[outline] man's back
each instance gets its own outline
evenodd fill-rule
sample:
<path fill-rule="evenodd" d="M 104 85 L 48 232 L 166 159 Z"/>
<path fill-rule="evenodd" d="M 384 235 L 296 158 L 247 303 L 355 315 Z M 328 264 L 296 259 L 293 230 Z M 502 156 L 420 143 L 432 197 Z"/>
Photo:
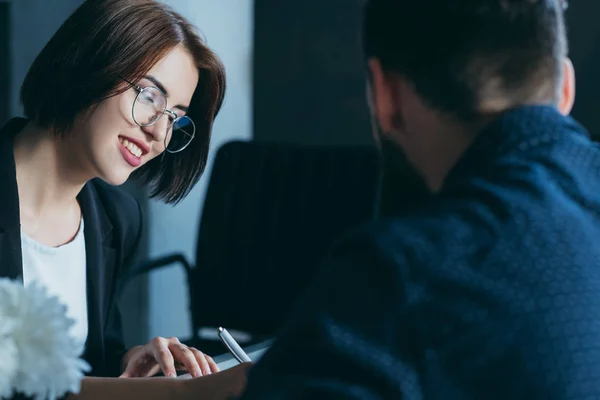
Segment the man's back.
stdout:
<path fill-rule="evenodd" d="M 509 111 L 483 132 L 451 172 L 435 201 L 408 215 L 376 222 L 341 241 L 325 264 L 323 273 L 306 295 L 273 348 L 251 373 L 246 399 L 296 398 L 493 399 L 600 399 L 600 269 L 600 172 L 600 152 L 579 126 L 550 107 L 532 106 Z"/>

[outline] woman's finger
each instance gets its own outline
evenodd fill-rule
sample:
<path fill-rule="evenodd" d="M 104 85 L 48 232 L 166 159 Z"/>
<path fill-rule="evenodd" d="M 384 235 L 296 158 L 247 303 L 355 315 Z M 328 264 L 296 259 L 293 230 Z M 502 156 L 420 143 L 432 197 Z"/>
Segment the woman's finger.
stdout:
<path fill-rule="evenodd" d="M 205 354 L 205 357 L 209 365 L 210 369 L 212 373 L 216 373 L 220 371 L 219 367 L 218 366 L 213 359 L 213 358 Z"/>
<path fill-rule="evenodd" d="M 209 356 L 206 355 L 197 349 L 192 347 L 188 348 L 194 355 L 199 365 L 203 375 L 208 375 L 215 371 L 212 370 L 212 369 L 208 360 Z"/>
<path fill-rule="evenodd" d="M 174 343 L 169 346 L 169 350 L 170 350 L 174 359 L 183 364 L 185 368 L 190 374 L 193 377 L 198 377 L 203 375 L 204 371 L 196 358 L 195 354 L 186 346 L 182 344 L 178 343 Z"/>
<path fill-rule="evenodd" d="M 151 351 L 154 358 L 159 365 L 163 373 L 167 377 L 175 377 L 177 376 L 175 367 L 174 362 L 174 358 L 170 351 L 168 341 L 163 338 L 156 338 L 151 341 L 149 345 L 150 345 Z"/>

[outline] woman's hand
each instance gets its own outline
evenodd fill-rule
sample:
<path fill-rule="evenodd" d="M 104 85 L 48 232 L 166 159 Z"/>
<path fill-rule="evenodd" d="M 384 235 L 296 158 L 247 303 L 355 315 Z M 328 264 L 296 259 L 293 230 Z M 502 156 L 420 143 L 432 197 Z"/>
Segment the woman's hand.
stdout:
<path fill-rule="evenodd" d="M 148 377 L 153 376 L 162 371 L 166 377 L 176 377 L 176 370 L 185 370 L 193 377 L 198 377 L 211 374 L 219 371 L 218 367 L 211 357 L 192 347 L 188 347 L 180 342 L 177 338 L 167 338 L 157 337 L 144 346 L 138 346 L 129 350 L 123 358 L 124 373 L 120 376 L 124 378 L 143 377 Z"/>

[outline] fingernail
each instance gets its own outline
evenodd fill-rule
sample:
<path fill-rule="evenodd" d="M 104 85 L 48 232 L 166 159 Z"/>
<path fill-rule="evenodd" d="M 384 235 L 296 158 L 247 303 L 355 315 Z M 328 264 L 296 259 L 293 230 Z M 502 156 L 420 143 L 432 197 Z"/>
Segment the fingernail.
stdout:
<path fill-rule="evenodd" d="M 202 376 L 202 373 L 200 369 L 195 369 L 194 371 L 194 375 L 197 377 Z"/>
<path fill-rule="evenodd" d="M 177 374 L 175 373 L 169 373 L 168 376 L 169 378 L 173 378 L 177 377 Z"/>

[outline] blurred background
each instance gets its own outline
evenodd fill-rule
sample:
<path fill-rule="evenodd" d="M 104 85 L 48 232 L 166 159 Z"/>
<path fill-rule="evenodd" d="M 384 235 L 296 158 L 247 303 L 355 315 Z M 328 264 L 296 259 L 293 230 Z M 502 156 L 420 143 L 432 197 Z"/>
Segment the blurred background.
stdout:
<path fill-rule="evenodd" d="M 140 200 L 146 215 L 145 234 L 142 250 L 144 259 L 181 251 L 192 263 L 196 257 L 199 222 L 216 152 L 224 143 L 234 140 L 266 141 L 321 146 L 371 146 L 372 137 L 365 97 L 365 85 L 360 46 L 360 0 L 306 0 L 299 2 L 271 0 L 164 0 L 195 23 L 227 67 L 228 88 L 224 106 L 215 123 L 210 161 L 205 175 L 189 196 L 175 207 L 147 199 L 144 192 L 129 183 L 125 187 Z M 80 4 L 81 0 L 0 0 L 0 119 L 2 123 L 12 116 L 22 115 L 18 92 L 23 79 L 34 58 L 61 23 Z M 133 279 L 125 290 L 121 299 L 127 343 L 131 345 L 142 343 L 155 336 L 191 337 L 192 331 L 188 309 L 190 301 L 184 272 L 179 268 L 165 268 Z M 577 73 L 577 99 L 573 114 L 595 134 L 600 133 L 600 101 L 597 93 L 600 82 L 600 47 L 594 44 L 600 35 L 600 26 L 595 22 L 600 2 L 591 0 L 572 1 L 568 14 L 571 54 Z M 384 181 L 381 201 L 422 191 L 407 169 L 404 188 L 387 189 Z M 224 286 L 208 291 L 203 306 L 212 308 L 231 292 Z"/>

